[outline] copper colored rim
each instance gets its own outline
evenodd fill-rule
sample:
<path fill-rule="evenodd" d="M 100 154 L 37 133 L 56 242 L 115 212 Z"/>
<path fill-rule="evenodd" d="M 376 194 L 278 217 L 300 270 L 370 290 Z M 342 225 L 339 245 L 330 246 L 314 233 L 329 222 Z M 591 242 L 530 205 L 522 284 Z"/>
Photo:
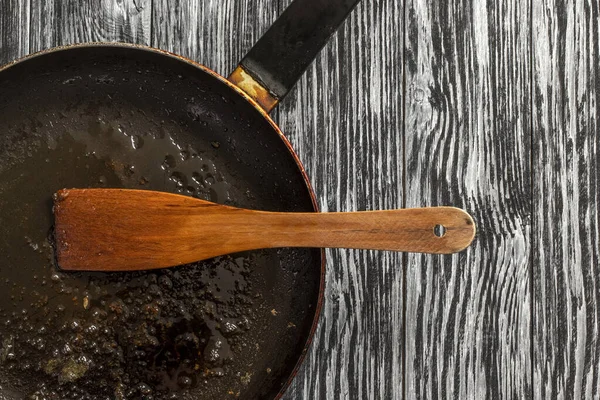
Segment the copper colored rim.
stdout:
<path fill-rule="evenodd" d="M 10 68 L 15 67 L 27 60 L 48 54 L 78 48 L 100 47 L 131 48 L 142 50 L 174 58 L 193 66 L 209 74 L 234 90 L 245 100 L 251 104 L 268 122 L 276 132 L 284 143 L 294 160 L 299 169 L 310 195 L 314 211 L 319 213 L 319 209 L 316 196 L 305 170 L 297 154 L 289 141 L 275 122 L 271 119 L 269 115 L 258 103 L 237 86 L 216 72 L 209 68 L 190 59 L 174 53 L 144 45 L 119 42 L 92 42 L 86 43 L 74 44 L 56 47 L 36 52 L 15 60 L 3 66 L 0 66 L 0 73 Z M 326 265 L 325 252 L 322 248 L 321 253 L 321 268 L 318 300 L 316 305 L 312 324 L 309 335 L 306 340 L 304 347 L 288 379 L 275 397 L 276 400 L 281 398 L 298 372 L 304 360 L 309 349 L 315 334 L 322 309 L 324 297 L 325 283 L 325 269 Z"/>

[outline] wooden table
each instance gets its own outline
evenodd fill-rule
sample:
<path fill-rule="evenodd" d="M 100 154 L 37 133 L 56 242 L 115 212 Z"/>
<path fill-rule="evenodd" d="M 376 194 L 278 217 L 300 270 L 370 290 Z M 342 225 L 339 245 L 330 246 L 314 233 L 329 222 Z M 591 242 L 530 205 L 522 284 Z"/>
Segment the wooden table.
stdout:
<path fill-rule="evenodd" d="M 475 244 L 466 252 L 452 257 L 360 251 L 329 251 L 325 311 L 310 353 L 286 399 L 427 399 L 598 399 L 600 395 L 600 243 L 599 187 L 600 47 L 600 17 L 598 0 L 493 0 L 485 2 L 458 0 L 364 0 L 274 115 L 302 158 L 325 212 L 453 204 L 471 211 L 480 228 Z M 226 75 L 291 0 L 0 0 L 0 64 L 52 46 L 89 41 L 120 41 L 140 43 L 181 53 Z"/>

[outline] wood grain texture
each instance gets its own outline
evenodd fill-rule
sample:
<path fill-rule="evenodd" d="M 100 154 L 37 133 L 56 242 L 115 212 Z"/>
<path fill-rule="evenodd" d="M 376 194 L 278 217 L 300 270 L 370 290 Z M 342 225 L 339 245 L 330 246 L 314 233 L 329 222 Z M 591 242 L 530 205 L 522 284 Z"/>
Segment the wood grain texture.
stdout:
<path fill-rule="evenodd" d="M 31 52 L 37 51 L 57 46 L 86 42 L 110 42 L 117 41 L 150 45 L 151 15 L 152 0 L 92 0 L 88 1 L 66 0 L 31 0 L 32 15 L 31 22 Z"/>
<path fill-rule="evenodd" d="M 600 105 L 600 20 L 599 3 L 595 0 L 552 0 L 545 2 L 533 2 L 534 27 L 533 32 L 534 127 L 533 146 L 534 227 L 534 344 L 534 399 L 600 399 L 600 291 L 599 180 L 598 157 Z"/>
<path fill-rule="evenodd" d="M 29 40 L 30 0 L 0 0 L 0 65 L 4 64 L 21 57 L 29 53 Z"/>
<path fill-rule="evenodd" d="M 403 150 L 402 146 L 403 2 L 399 0 L 375 0 L 360 3 L 340 30 L 309 69 L 298 85 L 279 106 L 280 125 L 301 157 L 314 186 L 322 211 L 348 211 L 402 207 Z M 295 381 L 286 395 L 286 399 L 402 399 L 403 365 L 403 290 L 402 256 L 396 253 L 343 250 L 327 250 L 326 294 L 322 318 L 311 349 Z M 288 5 L 290 1 L 282 0 L 282 8 Z"/>
<path fill-rule="evenodd" d="M 152 21 L 153 27 L 152 46 L 177 53 L 199 62 L 224 76 L 228 76 L 245 54 L 274 21 L 279 13 L 276 0 L 154 0 Z"/>
<path fill-rule="evenodd" d="M 406 206 L 451 204 L 470 210 L 478 226 L 478 235 L 474 245 L 464 253 L 450 257 L 408 255 L 406 301 L 406 399 L 523 399 L 531 397 L 530 309 L 530 283 L 531 219 L 529 154 L 530 148 L 530 65 L 530 2 L 497 0 L 488 2 L 449 0 L 437 2 L 409 0 L 406 9 L 406 109 L 405 124 L 406 146 Z"/>

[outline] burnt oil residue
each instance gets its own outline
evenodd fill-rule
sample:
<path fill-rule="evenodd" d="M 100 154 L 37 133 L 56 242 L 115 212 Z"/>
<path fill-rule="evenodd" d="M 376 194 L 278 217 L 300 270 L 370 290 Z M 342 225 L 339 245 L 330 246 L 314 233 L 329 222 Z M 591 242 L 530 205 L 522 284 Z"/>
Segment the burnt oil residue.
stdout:
<path fill-rule="evenodd" d="M 303 249 L 278 249 L 237 254 L 177 268 L 133 273 L 75 273 L 62 271 L 56 266 L 52 242 L 52 196 L 58 189 L 97 187 L 145 189 L 172 192 L 240 207 L 280 211 L 311 211 L 311 199 L 299 170 L 275 131 L 251 105 L 242 102 L 234 91 L 221 92 L 214 78 L 181 61 L 133 49 L 93 48 L 51 54 L 0 73 L 0 399 L 160 399 L 271 398 L 283 386 L 301 353 L 310 330 L 318 298 L 320 251 Z"/>
<path fill-rule="evenodd" d="M 77 187 L 146 187 L 185 193 L 209 200 L 227 202 L 231 189 L 213 163 L 205 159 L 191 148 L 180 149 L 168 134 L 141 136 L 134 141 L 120 125 L 115 126 L 99 119 L 85 129 L 47 140 L 20 164 L 0 174 L 0 206 L 3 211 L 3 225 L 11 227 L 0 232 L 0 245 L 5 261 L 0 282 L 0 338 L 0 370 L 14 375 L 15 389 L 21 384 L 31 387 L 31 382 L 23 378 L 37 374 L 43 377 L 38 388 L 33 385 L 31 395 L 52 397 L 53 393 L 75 398 L 90 392 L 110 398 L 129 398 L 137 394 L 168 393 L 203 386 L 210 392 L 209 381 L 223 378 L 232 372 L 236 357 L 247 357 L 245 334 L 257 320 L 255 308 L 262 302 L 253 295 L 250 268 L 254 256 L 221 257 L 198 265 L 147 273 L 123 274 L 77 274 L 61 272 L 54 263 L 51 224 L 50 194 L 62 185 Z"/>

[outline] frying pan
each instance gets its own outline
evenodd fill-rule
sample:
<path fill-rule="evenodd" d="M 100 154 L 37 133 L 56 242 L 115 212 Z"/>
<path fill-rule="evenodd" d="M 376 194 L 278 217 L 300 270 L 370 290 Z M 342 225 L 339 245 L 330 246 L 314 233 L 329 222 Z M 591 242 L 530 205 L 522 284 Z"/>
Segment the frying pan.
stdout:
<path fill-rule="evenodd" d="M 64 47 L 38 53 L 0 69 L 0 252 L 0 398 L 68 399 L 73 398 L 180 398 L 278 398 L 283 394 L 307 351 L 322 307 L 324 279 L 324 252 L 313 249 L 277 249 L 243 253 L 167 270 L 121 274 L 63 273 L 55 264 L 52 248 L 51 194 L 62 187 L 124 187 L 169 191 L 245 208 L 279 211 L 318 211 L 315 196 L 299 159 L 268 113 L 284 97 L 358 0 L 295 0 L 254 47 L 227 80 L 207 68 L 176 55 L 146 47 L 122 44 L 89 44 Z"/>

